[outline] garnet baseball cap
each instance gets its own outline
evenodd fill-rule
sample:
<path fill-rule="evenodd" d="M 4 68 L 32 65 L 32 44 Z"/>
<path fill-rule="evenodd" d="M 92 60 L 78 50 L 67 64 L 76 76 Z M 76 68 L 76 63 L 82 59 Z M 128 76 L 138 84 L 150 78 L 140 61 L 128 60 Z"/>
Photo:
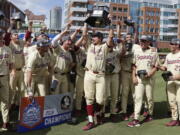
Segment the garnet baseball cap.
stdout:
<path fill-rule="evenodd" d="M 103 34 L 100 32 L 95 32 L 97 33 L 93 33 L 92 36 L 93 37 L 97 37 L 103 39 Z"/>

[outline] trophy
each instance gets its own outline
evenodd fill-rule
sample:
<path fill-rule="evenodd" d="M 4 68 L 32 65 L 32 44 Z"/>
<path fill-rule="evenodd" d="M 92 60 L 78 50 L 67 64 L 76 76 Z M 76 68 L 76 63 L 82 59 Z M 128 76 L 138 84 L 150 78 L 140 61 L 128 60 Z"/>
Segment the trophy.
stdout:
<path fill-rule="evenodd" d="M 164 72 L 162 74 L 162 78 L 163 76 L 164 81 L 169 81 L 171 76 L 172 76 L 172 73 L 169 71 Z"/>
<path fill-rule="evenodd" d="M 16 27 L 15 25 L 16 29 L 20 29 L 21 25 L 21 24 L 24 20 L 24 17 L 22 13 L 18 12 L 14 13 L 13 12 L 11 19 L 15 21 L 16 23 Z"/>
<path fill-rule="evenodd" d="M 147 71 L 145 70 L 139 70 L 138 69 L 137 74 L 139 77 L 139 78 L 144 79 L 147 74 Z"/>
<path fill-rule="evenodd" d="M 4 13 L 0 10 L 0 20 L 3 20 L 5 17 Z"/>
<path fill-rule="evenodd" d="M 107 5 L 101 5 L 100 4 L 93 6 L 94 7 L 90 6 L 89 6 L 88 10 L 90 14 L 90 15 L 85 21 L 86 23 L 93 27 L 96 27 L 103 28 L 110 24 L 112 22 L 108 19 L 109 9 Z"/>

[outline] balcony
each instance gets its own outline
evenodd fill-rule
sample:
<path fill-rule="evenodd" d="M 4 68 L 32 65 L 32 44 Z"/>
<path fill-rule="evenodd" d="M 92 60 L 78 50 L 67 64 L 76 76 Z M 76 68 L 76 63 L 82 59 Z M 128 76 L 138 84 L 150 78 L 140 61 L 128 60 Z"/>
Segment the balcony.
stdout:
<path fill-rule="evenodd" d="M 71 18 L 70 16 L 70 20 L 81 21 L 83 21 L 87 18 L 85 17 L 76 17 L 72 16 Z"/>
<path fill-rule="evenodd" d="M 176 16 L 171 16 L 167 17 L 169 20 L 178 20 L 178 17 Z"/>
<path fill-rule="evenodd" d="M 87 3 L 89 1 L 87 0 L 70 0 L 73 2 L 78 2 Z"/>
<path fill-rule="evenodd" d="M 178 24 L 164 24 L 166 25 L 162 25 L 159 27 L 168 28 L 177 28 L 178 26 Z"/>
<path fill-rule="evenodd" d="M 160 34 L 158 35 L 163 36 L 177 36 L 178 34 L 179 33 L 171 32 L 160 32 Z"/>
<path fill-rule="evenodd" d="M 73 7 L 69 10 L 72 12 L 76 12 L 74 11 L 79 12 L 87 12 L 87 8 L 86 7 L 82 8 L 84 7 Z"/>

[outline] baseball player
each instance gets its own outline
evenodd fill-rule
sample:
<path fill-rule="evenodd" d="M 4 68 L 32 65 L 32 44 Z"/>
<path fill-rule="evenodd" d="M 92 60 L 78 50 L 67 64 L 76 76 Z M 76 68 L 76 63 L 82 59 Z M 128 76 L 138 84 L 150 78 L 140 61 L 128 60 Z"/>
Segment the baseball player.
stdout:
<path fill-rule="evenodd" d="M 76 74 L 77 72 L 75 87 L 75 91 L 76 89 L 75 94 L 76 92 L 75 97 L 76 95 L 75 102 L 76 100 L 75 105 L 76 112 L 75 113 L 76 117 L 79 116 L 80 116 L 81 112 L 82 99 L 84 94 L 84 79 L 85 69 L 84 69 L 85 67 L 87 54 L 87 50 L 86 41 L 87 37 L 86 33 L 87 29 L 87 25 L 86 23 L 83 29 L 83 33 L 80 39 L 75 43 L 76 57 Z"/>
<path fill-rule="evenodd" d="M 50 60 L 49 56 L 47 52 L 48 52 L 48 46 L 51 44 L 48 41 L 44 40 L 39 40 L 37 43 L 36 49 L 37 50 L 32 53 L 31 52 L 31 57 L 28 58 L 27 69 L 27 77 L 28 75 L 27 82 L 27 87 L 28 87 L 26 92 L 26 96 L 32 97 L 36 93 L 40 96 L 46 96 L 46 84 L 45 86 L 46 80 L 47 74 L 46 74 L 48 69 L 50 69 Z"/>
<path fill-rule="evenodd" d="M 0 92 L 1 110 L 3 122 L 2 130 L 4 131 L 8 130 L 9 114 L 9 73 L 12 76 L 16 75 L 15 74 L 15 69 L 13 68 L 12 53 L 11 49 L 9 47 L 5 46 L 5 42 L 2 35 L 4 34 L 4 31 L 0 29 L 0 70 Z"/>
<path fill-rule="evenodd" d="M 73 60 L 71 55 L 69 51 L 70 46 L 71 48 L 72 42 L 71 37 L 69 36 L 65 36 L 66 32 L 67 33 L 70 26 L 68 25 L 65 30 L 56 36 L 52 41 L 52 46 L 54 51 L 55 57 L 55 64 L 53 68 L 53 79 L 52 84 L 56 84 L 56 86 L 51 90 L 55 91 L 55 94 L 65 93 L 68 92 L 68 77 L 67 75 L 70 70 L 73 66 Z M 60 39 L 62 43 L 62 47 L 58 42 Z"/>
<path fill-rule="evenodd" d="M 134 120 L 133 121 L 128 123 L 127 126 L 131 127 L 140 126 L 139 118 L 143 100 L 144 94 L 145 92 L 146 94 L 148 105 L 148 114 L 149 114 L 145 119 L 144 121 L 147 122 L 152 120 L 153 119 L 152 114 L 153 116 L 153 89 L 154 83 L 153 76 L 155 73 L 157 69 L 159 63 L 157 51 L 154 51 L 149 47 L 150 43 L 147 36 L 143 35 L 140 40 L 140 43 L 141 49 L 139 49 L 135 50 L 134 55 L 133 64 L 133 72 L 132 74 L 133 82 L 135 86 L 135 93 L 134 91 L 135 97 L 134 118 Z"/>
<path fill-rule="evenodd" d="M 140 46 L 136 44 L 134 44 L 132 34 L 130 33 L 129 32 L 126 36 L 126 38 L 123 44 L 124 44 L 125 47 L 127 51 L 126 50 L 125 56 L 124 54 L 121 58 L 121 75 L 122 91 L 122 95 L 121 106 L 122 110 L 123 120 L 128 120 L 129 118 L 127 112 L 127 106 L 129 94 L 130 92 L 132 95 L 134 101 L 134 86 L 132 80 L 132 65 L 134 52 L 137 48 L 137 50 L 140 49 Z M 134 102 L 133 100 L 132 102 Z"/>
<path fill-rule="evenodd" d="M 10 101 L 11 101 L 13 106 L 18 106 L 21 98 L 23 94 L 24 88 L 24 75 L 23 71 L 24 63 L 24 58 L 23 51 L 24 45 L 24 41 L 18 39 L 18 34 L 16 30 L 15 30 L 11 32 L 11 41 L 9 46 L 12 51 L 12 54 L 14 63 L 14 67 L 16 70 L 15 75 L 11 76 L 10 74 L 10 91 L 11 89 L 10 96 Z"/>
<path fill-rule="evenodd" d="M 170 44 L 171 53 L 169 53 L 166 57 L 166 59 L 164 65 L 161 67 L 159 68 L 162 70 L 171 72 L 171 76 L 170 74 L 168 81 L 167 79 L 167 91 L 168 97 L 171 113 L 172 120 L 165 125 L 168 126 L 176 126 L 180 124 L 179 122 L 180 118 L 180 39 L 173 39 L 171 43 Z"/>
<path fill-rule="evenodd" d="M 87 106 L 88 120 L 89 121 L 87 125 L 83 127 L 83 130 L 87 130 L 91 129 L 95 126 L 94 121 L 94 103 L 96 100 L 97 106 L 96 105 L 97 119 L 97 124 L 101 124 L 102 122 L 102 114 L 101 114 L 103 107 L 105 95 L 105 69 L 106 57 L 110 46 L 112 45 L 113 31 L 114 30 L 110 29 L 108 39 L 109 40 L 105 43 L 102 42 L 103 38 L 103 34 L 99 32 L 93 34 L 92 37 L 92 44 L 89 45 L 87 53 L 87 57 L 86 66 L 85 65 L 86 70 L 84 80 L 84 89 L 86 101 Z"/>
<path fill-rule="evenodd" d="M 116 105 L 118 96 L 119 84 L 119 80 L 120 64 L 120 55 L 121 51 L 119 50 L 113 50 L 113 48 L 111 48 L 108 53 L 107 55 L 106 62 L 106 95 L 105 93 L 106 97 L 106 101 L 109 95 L 110 95 L 111 100 L 110 103 L 110 118 L 113 122 L 117 120 L 115 116 L 116 116 Z"/>

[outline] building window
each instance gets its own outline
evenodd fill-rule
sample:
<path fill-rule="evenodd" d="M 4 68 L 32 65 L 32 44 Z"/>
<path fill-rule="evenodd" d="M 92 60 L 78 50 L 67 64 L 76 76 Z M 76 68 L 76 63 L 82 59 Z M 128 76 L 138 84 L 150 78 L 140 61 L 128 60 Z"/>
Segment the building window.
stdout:
<path fill-rule="evenodd" d="M 117 10 L 117 8 L 115 7 L 113 7 L 113 11 L 116 12 Z"/>
<path fill-rule="evenodd" d="M 161 14 L 158 12 L 156 12 L 156 16 L 159 16 Z"/>
<path fill-rule="evenodd" d="M 123 17 L 123 20 L 127 20 L 127 17 Z"/>
<path fill-rule="evenodd" d="M 146 24 L 149 24 L 149 20 L 147 18 L 146 20 Z"/>
<path fill-rule="evenodd" d="M 159 29 L 157 27 L 155 30 L 155 33 L 158 33 L 159 31 Z"/>
<path fill-rule="evenodd" d="M 153 33 L 154 32 L 154 28 L 150 28 L 150 32 Z"/>
<path fill-rule="evenodd" d="M 149 32 L 149 27 L 146 27 L 146 32 Z"/>
<path fill-rule="evenodd" d="M 159 24 L 159 20 L 156 20 L 156 24 Z"/>
<path fill-rule="evenodd" d="M 122 8 L 118 8 L 118 11 L 121 12 L 122 12 Z"/>
<path fill-rule="evenodd" d="M 123 25 L 123 30 L 126 30 L 127 28 L 127 26 L 125 25 Z"/>
<path fill-rule="evenodd" d="M 154 20 L 152 18 L 150 21 L 150 24 L 154 24 Z"/>
<path fill-rule="evenodd" d="M 140 24 L 143 24 L 143 19 L 140 19 Z"/>
<path fill-rule="evenodd" d="M 138 32 L 142 32 L 142 27 L 139 27 Z"/>
<path fill-rule="evenodd" d="M 123 12 L 127 12 L 129 10 L 126 8 L 124 8 Z"/>
<path fill-rule="evenodd" d="M 112 16 L 114 17 L 111 19 L 116 20 L 116 16 Z"/>

